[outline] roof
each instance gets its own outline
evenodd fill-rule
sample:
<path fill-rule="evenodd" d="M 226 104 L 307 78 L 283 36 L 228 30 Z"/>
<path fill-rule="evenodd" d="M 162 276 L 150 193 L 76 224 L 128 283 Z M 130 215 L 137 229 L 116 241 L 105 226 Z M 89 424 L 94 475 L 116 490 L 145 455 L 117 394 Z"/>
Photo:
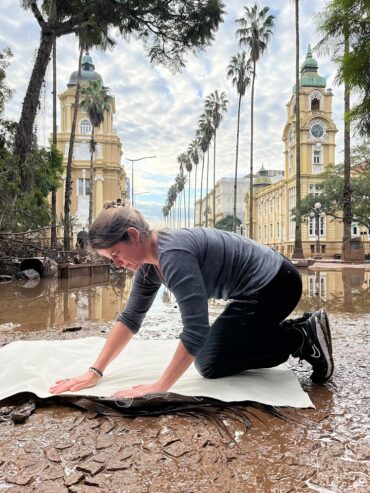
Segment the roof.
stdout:
<path fill-rule="evenodd" d="M 81 72 L 81 81 L 98 80 L 102 80 L 101 75 L 95 71 L 95 67 L 93 63 L 92 57 L 87 53 L 82 57 Z M 71 73 L 67 86 L 69 88 L 74 86 L 77 84 L 78 74 L 78 70 Z"/>

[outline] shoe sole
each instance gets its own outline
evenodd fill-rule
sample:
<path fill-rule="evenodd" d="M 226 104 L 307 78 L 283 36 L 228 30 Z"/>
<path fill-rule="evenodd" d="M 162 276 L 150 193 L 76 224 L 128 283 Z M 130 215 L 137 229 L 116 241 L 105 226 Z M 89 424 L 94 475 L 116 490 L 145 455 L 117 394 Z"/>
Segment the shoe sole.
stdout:
<path fill-rule="evenodd" d="M 326 373 L 324 377 L 318 379 L 314 376 L 313 380 L 321 381 L 325 381 L 329 379 L 332 375 L 334 370 L 334 364 L 332 352 L 332 347 L 330 327 L 328 318 L 326 313 L 324 309 L 320 309 L 318 314 L 314 314 L 315 325 L 316 327 L 316 335 L 322 350 L 327 362 L 327 369 Z"/>

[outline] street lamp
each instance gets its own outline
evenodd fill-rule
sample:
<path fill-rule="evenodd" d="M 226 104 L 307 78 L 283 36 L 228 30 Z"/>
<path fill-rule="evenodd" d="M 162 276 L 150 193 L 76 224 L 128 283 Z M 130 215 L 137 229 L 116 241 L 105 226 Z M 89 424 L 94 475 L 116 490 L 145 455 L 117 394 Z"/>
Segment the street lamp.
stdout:
<path fill-rule="evenodd" d="M 134 208 L 134 162 L 146 159 L 156 158 L 156 156 L 143 156 L 145 157 L 137 158 L 138 159 L 125 158 L 126 160 L 131 161 L 131 165 L 132 167 L 131 172 L 132 170 L 131 177 L 131 204 Z"/>
<path fill-rule="evenodd" d="M 236 227 L 236 233 L 242 236 L 244 236 L 245 228 L 245 226 L 241 224 L 240 225 Z"/>
<path fill-rule="evenodd" d="M 315 219 L 315 224 L 316 244 L 315 248 L 316 252 L 316 256 L 320 254 L 320 219 L 325 217 L 325 213 L 322 209 L 321 207 L 321 203 L 317 202 L 318 203 L 315 203 L 314 207 L 310 213 L 310 217 Z"/>

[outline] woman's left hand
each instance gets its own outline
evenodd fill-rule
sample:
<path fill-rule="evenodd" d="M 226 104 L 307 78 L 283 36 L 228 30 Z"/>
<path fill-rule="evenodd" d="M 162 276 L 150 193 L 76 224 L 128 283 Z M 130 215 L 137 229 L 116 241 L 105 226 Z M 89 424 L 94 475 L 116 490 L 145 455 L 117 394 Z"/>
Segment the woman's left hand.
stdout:
<path fill-rule="evenodd" d="M 164 387 L 157 382 L 151 384 L 139 385 L 135 386 L 130 389 L 119 391 L 113 394 L 113 397 L 124 398 L 129 398 L 140 397 L 147 394 L 161 393 L 165 392 L 169 389 Z"/>

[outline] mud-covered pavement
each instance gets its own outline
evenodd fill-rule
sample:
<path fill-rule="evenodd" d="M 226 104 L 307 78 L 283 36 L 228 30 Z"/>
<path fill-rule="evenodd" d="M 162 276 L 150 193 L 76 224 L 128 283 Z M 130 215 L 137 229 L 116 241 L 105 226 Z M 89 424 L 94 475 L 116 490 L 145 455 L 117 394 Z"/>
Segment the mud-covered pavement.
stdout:
<path fill-rule="evenodd" d="M 305 491 L 363 493 L 370 491 L 370 441 L 369 392 L 370 372 L 368 363 L 370 314 L 341 312 L 331 312 L 332 331 L 336 368 L 333 378 L 324 386 L 313 385 L 309 379 L 309 366 L 291 362 L 317 409 L 288 410 L 286 421 L 250 408 L 252 427 L 246 430 L 238 421 L 224 420 L 228 433 L 219 429 L 215 422 L 200 416 L 168 416 L 131 418 L 117 417 L 102 417 L 61 406 L 37 408 L 24 424 L 0 423 L 0 490 L 15 492 L 77 492 L 234 493 L 263 492 L 284 493 Z M 81 321 L 82 330 L 62 333 L 59 326 L 29 330 L 21 327 L 0 326 L 0 345 L 18 339 L 69 338 L 102 335 L 109 330 L 111 322 Z M 165 306 L 154 308 L 141 332 L 140 337 L 175 337 L 179 329 L 179 318 L 175 303 L 170 300 Z M 315 302 L 306 298 L 301 303 L 302 310 Z M 220 307 L 211 307 L 211 317 L 215 317 Z"/>

